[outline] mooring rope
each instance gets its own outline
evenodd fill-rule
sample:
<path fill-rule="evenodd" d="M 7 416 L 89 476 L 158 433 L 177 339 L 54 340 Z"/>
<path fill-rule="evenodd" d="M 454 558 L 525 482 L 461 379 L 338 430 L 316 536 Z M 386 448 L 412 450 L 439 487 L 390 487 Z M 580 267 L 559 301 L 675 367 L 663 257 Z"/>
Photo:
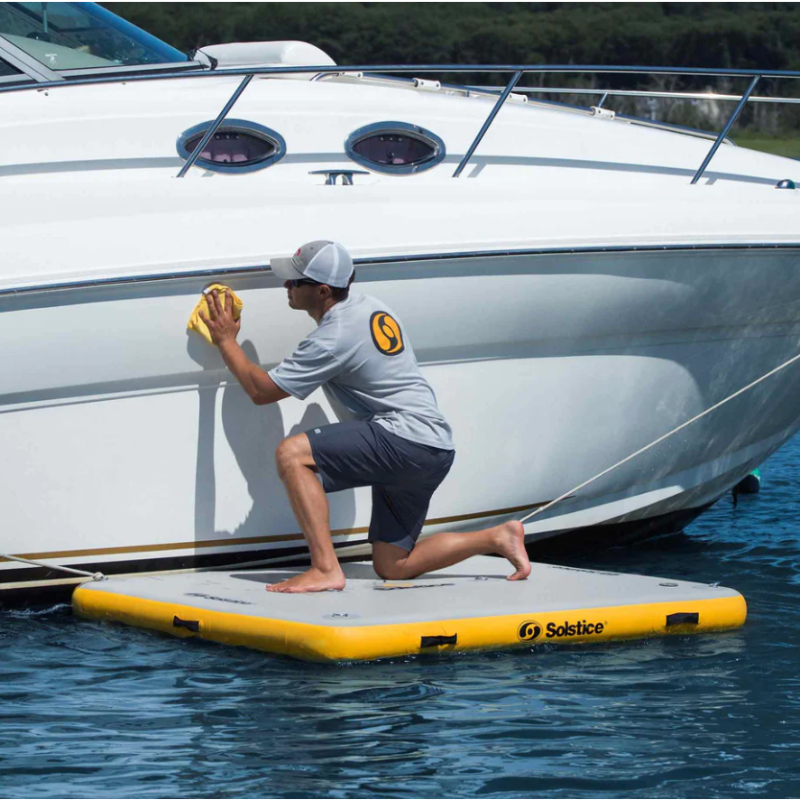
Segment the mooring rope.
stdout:
<path fill-rule="evenodd" d="M 90 578 L 95 581 L 105 580 L 106 576 L 100 572 L 93 573 L 64 566 L 25 558 L 8 554 L 0 553 L 0 558 L 35 566 L 38 566 L 61 571 L 68 573 Z"/>
<path fill-rule="evenodd" d="M 643 447 L 553 500 L 524 517 L 519 521 L 523 523 L 551 508 L 563 500 L 573 495 L 590 484 L 672 436 L 720 407 L 744 393 L 778 372 L 789 366 L 800 359 L 800 353 L 735 392 L 714 405 Z"/>

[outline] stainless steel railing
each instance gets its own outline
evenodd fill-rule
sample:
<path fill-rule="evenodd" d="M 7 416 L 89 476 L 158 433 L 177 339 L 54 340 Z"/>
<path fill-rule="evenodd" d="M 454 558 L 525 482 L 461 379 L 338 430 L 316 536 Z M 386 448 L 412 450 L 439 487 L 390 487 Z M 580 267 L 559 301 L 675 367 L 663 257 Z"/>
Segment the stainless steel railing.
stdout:
<path fill-rule="evenodd" d="M 0 86 L 0 93 L 31 90 L 39 91 L 78 85 L 182 79 L 188 80 L 240 75 L 243 79 L 176 177 L 183 177 L 222 124 L 233 106 L 255 76 L 310 74 L 318 78 L 331 74 L 342 75 L 361 73 L 371 77 L 388 73 L 513 74 L 504 88 L 500 89 L 497 101 L 453 174 L 454 179 L 460 176 L 514 88 L 524 75 L 533 74 L 639 75 L 654 76 L 674 75 L 725 78 L 750 78 L 751 82 L 744 95 L 723 98 L 739 101 L 690 183 L 697 184 L 733 125 L 749 101 L 800 103 L 800 98 L 753 98 L 753 92 L 762 78 L 787 79 L 800 79 L 800 71 L 662 67 L 551 65 L 429 65 L 399 65 L 268 67 L 212 70 L 200 72 L 168 72 L 137 75 L 101 75 L 20 85 Z M 600 108 L 609 95 L 632 94 L 623 90 L 592 90 L 570 89 L 561 93 L 601 93 Z M 687 96 L 681 93 L 653 92 L 638 96 Z"/>
<path fill-rule="evenodd" d="M 691 184 L 693 185 L 697 183 L 707 167 L 722 142 L 725 138 L 746 104 L 761 78 L 761 75 L 756 75 L 752 80 L 747 90 L 740 100 L 731 116 L 715 141 L 700 167 L 697 171 L 692 179 Z"/>
<path fill-rule="evenodd" d="M 711 92 L 664 91 L 644 90 L 631 90 L 596 88 L 558 87 L 525 87 L 517 85 L 514 89 L 515 93 L 554 95 L 596 96 L 602 99 L 595 105 L 602 106 L 607 98 L 612 97 L 697 100 L 722 101 L 739 101 L 742 95 Z M 771 97 L 752 95 L 749 99 L 749 103 L 788 104 L 800 104 L 800 98 L 784 97 Z M 498 86 L 474 85 L 466 88 L 496 94 L 501 90 Z"/>

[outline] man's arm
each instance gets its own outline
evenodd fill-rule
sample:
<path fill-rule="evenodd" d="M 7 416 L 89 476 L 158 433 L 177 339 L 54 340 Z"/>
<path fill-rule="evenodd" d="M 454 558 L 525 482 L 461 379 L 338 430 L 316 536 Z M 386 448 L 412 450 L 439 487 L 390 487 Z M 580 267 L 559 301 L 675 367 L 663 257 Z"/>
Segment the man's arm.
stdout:
<path fill-rule="evenodd" d="M 208 297 L 209 315 L 208 319 L 201 311 L 200 316 L 208 327 L 212 340 L 218 347 L 225 363 L 254 403 L 258 405 L 265 405 L 273 403 L 290 396 L 275 383 L 266 372 L 250 361 L 236 340 L 241 323 L 233 318 L 233 301 L 222 302 L 215 289 Z"/>
<path fill-rule="evenodd" d="M 266 405 L 291 396 L 277 385 L 268 374 L 259 367 L 251 362 L 235 339 L 225 339 L 219 345 L 220 352 L 228 368 L 232 372 L 255 405 Z"/>

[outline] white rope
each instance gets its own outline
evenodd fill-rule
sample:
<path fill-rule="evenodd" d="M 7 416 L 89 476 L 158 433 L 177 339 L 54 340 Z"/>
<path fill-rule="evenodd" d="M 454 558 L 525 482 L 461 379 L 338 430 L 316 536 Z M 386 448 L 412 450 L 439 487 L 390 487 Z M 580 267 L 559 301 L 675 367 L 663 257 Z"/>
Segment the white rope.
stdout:
<path fill-rule="evenodd" d="M 93 573 L 59 565 L 51 564 L 44 562 L 7 554 L 0 553 L 0 558 L 36 566 L 44 567 L 50 569 L 59 570 L 68 573 L 91 578 L 92 580 L 99 581 L 106 579 L 104 574 L 100 572 Z"/>
<path fill-rule="evenodd" d="M 643 453 L 735 398 L 749 390 L 773 375 L 800 359 L 800 353 L 790 359 L 724 399 L 702 412 L 640 449 L 565 493 L 529 514 L 519 521 L 523 523 L 551 508 L 561 501 L 573 495 L 590 484 Z"/>

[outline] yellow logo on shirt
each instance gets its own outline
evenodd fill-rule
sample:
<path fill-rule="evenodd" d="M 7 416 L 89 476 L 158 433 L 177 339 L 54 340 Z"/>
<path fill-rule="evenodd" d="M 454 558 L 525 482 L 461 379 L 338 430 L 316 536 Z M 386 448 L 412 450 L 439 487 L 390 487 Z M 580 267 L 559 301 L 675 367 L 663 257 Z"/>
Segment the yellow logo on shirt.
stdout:
<path fill-rule="evenodd" d="M 398 355 L 404 351 L 404 343 L 400 327 L 396 320 L 386 312 L 378 311 L 371 316 L 370 325 L 373 342 L 381 353 L 391 356 Z"/>

